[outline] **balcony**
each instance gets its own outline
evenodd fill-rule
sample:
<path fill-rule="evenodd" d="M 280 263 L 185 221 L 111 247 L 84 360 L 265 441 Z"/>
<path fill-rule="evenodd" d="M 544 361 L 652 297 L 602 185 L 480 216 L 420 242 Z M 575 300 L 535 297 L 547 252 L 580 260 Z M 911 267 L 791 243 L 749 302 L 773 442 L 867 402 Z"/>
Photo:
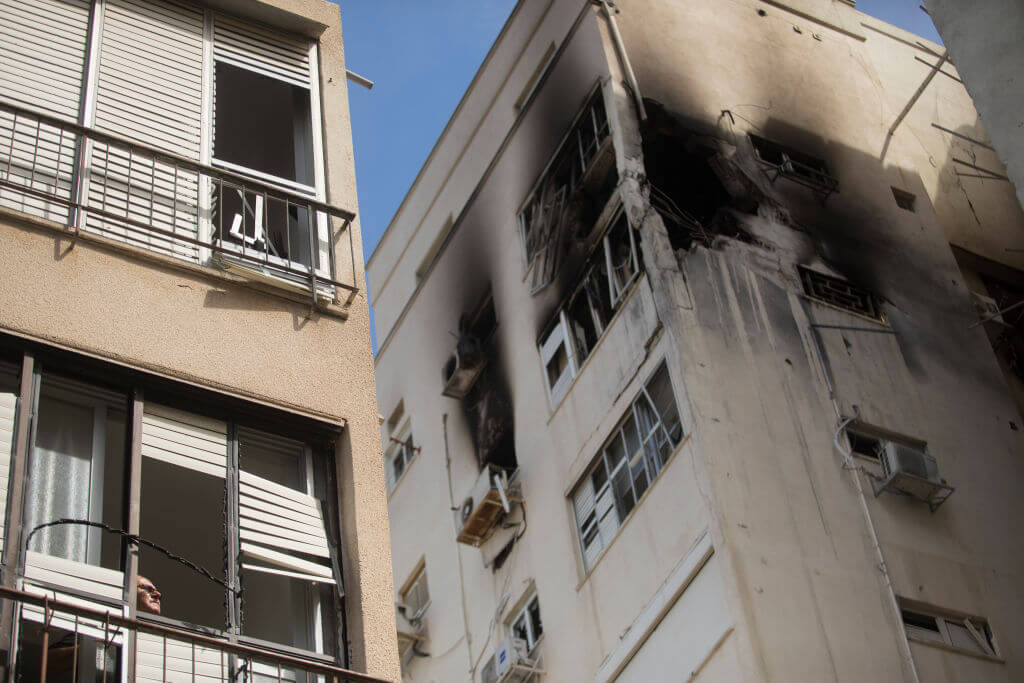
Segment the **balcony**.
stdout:
<path fill-rule="evenodd" d="M 19 648 L 14 665 L 21 674 L 20 680 L 44 680 L 70 675 L 70 680 L 148 680 L 178 683 L 315 681 L 384 683 L 384 679 L 344 669 L 331 663 L 221 639 L 213 636 L 178 629 L 76 604 L 68 598 L 62 601 L 0 585 L 0 598 L 7 613 L 14 612 L 19 618 Z"/>
<path fill-rule="evenodd" d="M 156 147 L 141 144 L 22 107 L 0 101 L 0 206 L 62 225 L 75 237 L 94 236 L 183 261 L 227 271 L 246 279 L 309 296 L 314 306 L 327 300 L 350 299 L 357 293 L 355 253 L 351 228 L 354 213 L 319 201 L 300 186 L 290 188 L 224 169 L 201 164 Z M 338 252 L 347 263 L 337 264 Z"/>

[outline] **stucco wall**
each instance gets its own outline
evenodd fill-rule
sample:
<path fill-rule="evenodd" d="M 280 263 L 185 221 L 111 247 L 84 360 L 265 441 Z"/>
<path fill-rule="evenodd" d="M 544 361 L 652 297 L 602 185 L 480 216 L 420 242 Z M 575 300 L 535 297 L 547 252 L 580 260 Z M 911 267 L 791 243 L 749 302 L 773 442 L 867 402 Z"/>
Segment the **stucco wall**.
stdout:
<path fill-rule="evenodd" d="M 964 78 L 965 85 L 987 126 L 999 156 L 1006 165 L 1008 174 L 1018 189 L 1017 198 L 1024 203 L 1024 146 L 1021 141 L 1021 131 L 1024 126 L 1024 86 L 1021 82 L 1019 68 L 1024 59 L 1024 50 L 1021 46 L 1020 36 L 1024 30 L 1024 7 L 1014 0 L 991 0 L 981 3 L 958 0 L 928 0 L 927 6 L 934 22 L 953 59 Z"/>
<path fill-rule="evenodd" d="M 392 679 L 399 677 L 395 642 L 388 525 L 377 416 L 359 221 L 351 223 L 358 293 L 340 313 L 311 312 L 308 302 L 272 294 L 211 270 L 152 259 L 146 254 L 104 244 L 85 235 L 75 243 L 57 227 L 23 219 L 6 210 L 0 218 L 4 249 L 0 253 L 0 326 L 4 331 L 77 351 L 346 425 L 339 453 L 344 566 L 354 667 Z M 356 212 L 356 191 L 339 7 L 319 0 L 267 0 L 259 2 L 216 2 L 211 4 L 318 38 L 328 202 Z M 347 238 L 337 246 L 338 272 L 352 267 Z"/>

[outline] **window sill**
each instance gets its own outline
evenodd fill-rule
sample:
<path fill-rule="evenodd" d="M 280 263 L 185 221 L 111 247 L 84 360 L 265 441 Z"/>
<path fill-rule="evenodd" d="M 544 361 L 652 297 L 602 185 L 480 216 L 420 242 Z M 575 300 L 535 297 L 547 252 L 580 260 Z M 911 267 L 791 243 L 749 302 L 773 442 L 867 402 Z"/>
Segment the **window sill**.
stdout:
<path fill-rule="evenodd" d="M 552 408 L 546 424 L 550 425 L 561 407 L 573 391 L 574 386 L 589 366 L 604 341 L 609 335 L 610 331 L 636 294 L 641 282 L 646 282 L 646 271 L 641 271 L 627 287 L 620 298 L 617 310 L 605 327 L 604 332 L 597 341 L 580 368 L 558 401 Z M 542 375 L 542 381 L 546 386 L 547 380 Z M 550 388 L 546 392 L 550 397 Z"/>
<path fill-rule="evenodd" d="M 220 284 L 230 284 L 254 290 L 292 302 L 303 304 L 308 307 L 311 302 L 311 296 L 307 291 L 298 292 L 285 281 L 270 283 L 244 276 L 230 273 L 213 267 L 190 262 L 124 243 L 82 230 L 76 234 L 74 230 L 60 223 L 32 216 L 0 206 L 0 218 L 10 220 L 6 224 L 16 228 L 24 227 L 56 235 L 60 238 L 78 241 L 143 262 L 193 274 Z M 319 293 L 317 309 L 320 313 L 344 320 L 348 318 L 349 307 L 333 302 L 324 302 Z"/>
<path fill-rule="evenodd" d="M 801 292 L 797 295 L 808 301 L 848 315 L 853 316 L 867 322 L 879 327 L 879 332 L 892 332 L 891 327 L 886 319 L 878 319 L 834 304 L 818 297 Z"/>
<path fill-rule="evenodd" d="M 582 589 L 607 554 L 612 548 L 629 523 L 636 515 L 642 504 L 662 479 L 669 468 L 690 439 L 691 434 L 687 433 L 673 451 L 662 467 L 660 472 L 651 483 L 622 523 L 607 546 L 603 549 L 594 563 L 585 573 L 575 589 L 577 593 Z M 574 534 L 577 540 L 577 556 L 579 556 L 579 534 L 578 529 Z"/>
<path fill-rule="evenodd" d="M 989 655 L 931 640 L 910 635 L 907 635 L 907 640 L 914 643 L 972 657 L 978 659 L 995 663 L 1002 664 L 1006 663 L 1005 659 L 998 656 L 993 656 Z"/>

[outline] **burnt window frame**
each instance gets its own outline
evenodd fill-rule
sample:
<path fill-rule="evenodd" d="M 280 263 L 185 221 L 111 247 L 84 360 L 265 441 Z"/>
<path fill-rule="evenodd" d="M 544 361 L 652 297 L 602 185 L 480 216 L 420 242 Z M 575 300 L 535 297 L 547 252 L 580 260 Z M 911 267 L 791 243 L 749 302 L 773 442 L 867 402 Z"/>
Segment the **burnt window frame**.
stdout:
<path fill-rule="evenodd" d="M 588 95 L 553 154 L 535 181 L 517 213 L 517 228 L 519 236 L 524 280 L 531 279 L 530 293 L 535 294 L 549 284 L 556 268 L 555 263 L 547 254 L 549 250 L 558 251 L 560 239 L 556 225 L 546 237 L 535 233 L 543 227 L 537 224 L 536 215 L 546 213 L 562 213 L 601 155 L 601 151 L 611 140 L 611 129 L 604 103 L 603 90 L 598 82 Z M 551 184 L 554 177 L 561 173 L 569 173 L 567 182 L 556 187 Z M 590 127 L 586 144 L 583 139 L 583 131 Z M 547 255 L 548 263 L 537 263 Z M 552 193 L 544 194 L 549 188 Z"/>
<path fill-rule="evenodd" d="M 803 294 L 810 299 L 837 309 L 860 316 L 884 325 L 888 324 L 887 319 L 881 305 L 881 299 L 875 293 L 848 280 L 830 275 L 806 266 L 798 265 L 797 272 Z M 832 296 L 822 293 L 821 286 L 840 286 L 850 291 L 846 296 L 863 298 L 865 306 L 857 307 L 844 302 L 836 296 Z"/>
<path fill-rule="evenodd" d="M 615 208 L 601 227 L 580 272 L 579 278 L 571 294 L 560 303 L 556 312 L 545 326 L 538 342 L 542 373 L 551 409 L 558 406 L 594 351 L 610 328 L 644 272 L 639 249 L 639 236 L 619 198 L 615 196 L 608 202 L 616 202 Z M 629 236 L 631 273 L 627 280 L 618 283 L 612 275 L 615 267 L 611 253 L 611 234 L 624 224 Z M 593 342 L 580 341 L 572 315 L 577 305 L 584 306 L 592 325 Z M 563 372 L 554 383 L 549 375 L 549 365 L 558 348 L 564 346 L 569 361 L 565 369 L 568 379 Z M 602 300 L 602 289 L 608 296 L 608 300 Z"/>
<path fill-rule="evenodd" d="M 101 608 L 124 610 L 129 616 L 222 639 L 225 644 L 243 644 L 291 655 L 308 661 L 348 666 L 347 607 L 341 572 L 342 565 L 339 487 L 333 446 L 342 428 L 190 385 L 39 344 L 27 344 L 0 334 L 0 360 L 17 367 L 19 380 L 10 458 L 12 475 L 8 484 L 8 499 L 18 490 L 23 505 L 28 488 L 28 462 L 34 442 L 35 422 L 42 376 L 48 373 L 126 396 L 125 483 L 123 501 L 124 529 L 136 533 L 143 496 L 141 489 L 141 424 L 143 408 L 147 402 L 188 407 L 190 413 L 225 421 L 229 427 L 227 479 L 235 478 L 233 494 L 226 479 L 225 492 L 236 511 L 227 519 L 228 541 L 239 547 L 238 488 L 238 429 L 251 429 L 303 443 L 320 463 L 322 477 L 313 496 L 320 502 L 336 585 L 332 594 L 333 605 L 323 605 L 336 616 L 324 623 L 332 626 L 331 641 L 318 652 L 242 634 L 240 607 L 225 590 L 225 626 L 219 629 L 136 611 L 136 581 L 139 574 L 139 554 L 122 541 L 119 573 L 123 576 L 121 600 L 34 578 L 27 579 L 44 590 L 77 595 Z M 19 586 L 26 581 L 25 547 L 28 533 L 21 504 L 6 520 L 10 531 L 3 539 L 2 568 L 16 576 Z M 20 625 L 25 619 L 18 610 L 9 611 L 0 631 L 10 637 L 0 648 L 9 648 L 12 659 L 18 659 Z M 120 645 L 122 672 L 136 660 L 138 652 L 126 643 Z M 243 559 L 239 553 L 227 562 L 229 583 L 241 572 Z M 20 365 L 14 357 L 21 354 Z"/>
<path fill-rule="evenodd" d="M 779 177 L 783 177 L 812 190 L 824 201 L 832 194 L 839 191 L 839 182 L 826 161 L 789 146 L 749 132 L 748 137 L 758 160 L 770 181 L 774 183 Z"/>

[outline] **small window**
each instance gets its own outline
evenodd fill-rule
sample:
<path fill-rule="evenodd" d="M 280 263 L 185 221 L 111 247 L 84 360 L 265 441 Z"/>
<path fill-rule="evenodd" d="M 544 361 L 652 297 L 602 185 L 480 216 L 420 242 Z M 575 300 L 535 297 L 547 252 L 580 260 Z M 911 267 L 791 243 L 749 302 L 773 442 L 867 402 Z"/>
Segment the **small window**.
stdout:
<path fill-rule="evenodd" d="M 993 657 L 999 657 L 994 638 L 987 620 L 977 617 L 943 614 L 933 614 L 905 608 L 901 612 L 907 636 L 915 640 L 939 643 L 961 651 Z"/>
<path fill-rule="evenodd" d="M 541 360 L 552 406 L 557 405 L 567 390 L 578 370 L 568 332 L 568 321 L 565 312 L 560 312 L 553 329 L 545 336 L 540 346 Z"/>
<path fill-rule="evenodd" d="M 391 417 L 398 420 L 397 424 L 389 420 L 387 438 L 384 455 L 388 478 L 388 487 L 389 493 L 394 490 L 403 475 L 420 449 L 414 443 L 410 420 L 400 403 L 399 410 L 403 410 L 403 412 Z"/>
<path fill-rule="evenodd" d="M 899 189 L 895 187 L 891 187 L 892 192 L 896 203 L 901 209 L 911 212 L 915 212 L 916 197 L 912 194 Z"/>
<path fill-rule="evenodd" d="M 804 291 L 810 297 L 848 311 L 872 318 L 880 322 L 884 322 L 884 315 L 881 310 L 879 301 L 873 293 L 846 280 L 830 276 L 801 266 L 799 271 Z"/>
<path fill-rule="evenodd" d="M 683 440 L 683 430 L 666 364 L 662 363 L 646 384 L 601 450 L 597 459 L 573 494 L 573 504 L 585 567 L 588 571 L 603 550 L 611 541 L 620 526 L 661 471 L 676 446 Z"/>
<path fill-rule="evenodd" d="M 404 616 L 411 622 L 417 622 L 423 617 L 430 605 L 430 600 L 425 563 L 421 564 L 408 581 L 400 594 L 401 602 L 404 609 Z"/>
<path fill-rule="evenodd" d="M 838 182 L 832 175 L 826 163 L 822 160 L 776 142 L 751 134 L 750 138 L 756 154 L 762 165 L 770 169 L 769 178 L 773 181 L 782 176 L 816 191 L 825 197 L 838 190 Z"/>
<path fill-rule="evenodd" d="M 538 596 L 534 593 L 526 602 L 524 607 L 519 611 L 510 623 L 510 631 L 513 638 L 523 641 L 526 645 L 527 652 L 532 653 L 539 642 L 543 632 L 543 624 L 541 618 Z"/>

